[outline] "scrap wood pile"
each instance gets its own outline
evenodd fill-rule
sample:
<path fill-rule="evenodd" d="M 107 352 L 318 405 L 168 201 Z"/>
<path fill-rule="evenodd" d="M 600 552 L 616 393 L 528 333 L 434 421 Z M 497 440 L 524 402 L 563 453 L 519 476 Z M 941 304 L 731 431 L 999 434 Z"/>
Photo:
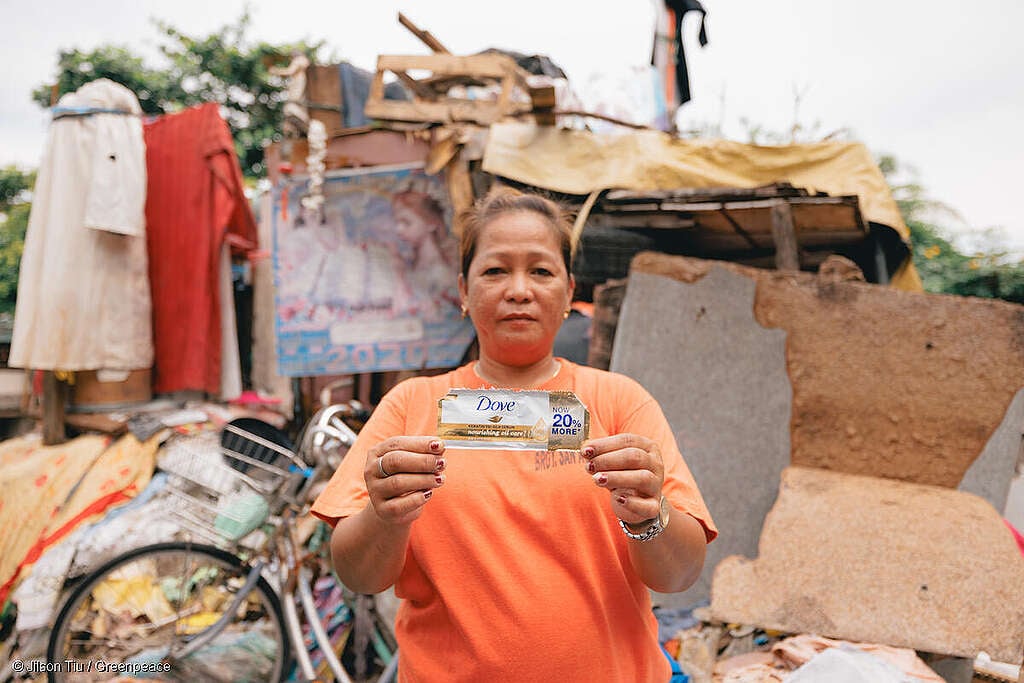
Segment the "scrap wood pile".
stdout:
<path fill-rule="evenodd" d="M 508 117 L 533 116 L 539 124 L 554 124 L 556 116 L 588 116 L 635 128 L 645 127 L 598 113 L 556 108 L 558 99 L 554 79 L 565 79 L 565 74 L 545 57 L 521 55 L 492 49 L 475 55 L 454 55 L 429 32 L 422 30 L 400 12 L 399 21 L 430 48 L 434 54 L 417 56 L 397 55 L 380 55 L 365 108 L 366 116 L 383 121 L 441 123 L 469 122 L 487 126 Z M 392 73 L 408 90 L 413 98 L 409 101 L 385 100 L 385 75 Z M 429 71 L 432 75 L 419 79 L 413 78 L 409 71 Z"/>

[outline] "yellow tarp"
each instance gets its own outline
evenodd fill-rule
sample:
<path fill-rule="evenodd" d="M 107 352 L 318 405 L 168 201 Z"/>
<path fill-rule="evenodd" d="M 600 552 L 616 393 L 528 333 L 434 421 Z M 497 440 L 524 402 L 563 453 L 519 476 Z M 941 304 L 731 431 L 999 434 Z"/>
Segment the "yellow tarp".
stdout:
<path fill-rule="evenodd" d="M 640 130 L 611 136 L 524 123 L 504 123 L 491 126 L 483 160 L 483 171 L 561 193 L 584 195 L 600 189 L 622 189 L 640 191 L 692 188 L 754 187 L 785 181 L 812 191 L 824 191 L 831 195 L 857 195 L 864 219 L 891 227 L 908 243 L 909 233 L 882 173 L 864 144 L 849 142 L 826 142 L 777 146 L 762 146 L 715 139 L 680 140 L 658 131 Z M 891 280 L 894 287 L 914 291 L 922 291 L 920 279 L 909 256 Z"/>
<path fill-rule="evenodd" d="M 21 437 L 0 443 L 0 606 L 26 570 L 46 551 L 80 524 L 96 519 L 111 507 L 128 501 L 147 485 L 153 473 L 159 435 L 142 444 L 130 433 L 113 443 L 107 436 L 85 435 L 60 445 L 44 447 L 37 437 Z"/>

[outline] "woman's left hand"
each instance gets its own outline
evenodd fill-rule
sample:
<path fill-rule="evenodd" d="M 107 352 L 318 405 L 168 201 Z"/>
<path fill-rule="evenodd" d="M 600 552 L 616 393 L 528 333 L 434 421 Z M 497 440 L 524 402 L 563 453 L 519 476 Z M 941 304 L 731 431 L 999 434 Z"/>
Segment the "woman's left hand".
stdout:
<path fill-rule="evenodd" d="M 628 524 L 636 524 L 658 517 L 664 479 L 664 467 L 659 447 L 652 439 L 635 434 L 626 433 L 587 441 L 580 451 L 587 462 L 586 467 L 597 485 L 609 490 L 613 512 L 620 519 Z"/>

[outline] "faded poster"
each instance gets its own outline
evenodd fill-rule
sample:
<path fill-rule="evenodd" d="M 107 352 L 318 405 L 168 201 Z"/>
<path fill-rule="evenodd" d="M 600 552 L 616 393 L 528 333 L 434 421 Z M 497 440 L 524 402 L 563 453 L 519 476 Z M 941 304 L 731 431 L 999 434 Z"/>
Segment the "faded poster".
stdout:
<path fill-rule="evenodd" d="M 280 374 L 288 376 L 359 373 L 386 370 L 452 367 L 458 364 L 473 337 L 472 325 L 460 316 L 457 288 L 458 244 L 450 231 L 451 213 L 442 179 L 424 174 L 421 168 L 390 168 L 327 174 L 323 187 L 325 200 L 320 213 L 302 208 L 301 199 L 308 189 L 306 178 L 287 179 L 274 189 L 273 216 L 277 347 Z"/>

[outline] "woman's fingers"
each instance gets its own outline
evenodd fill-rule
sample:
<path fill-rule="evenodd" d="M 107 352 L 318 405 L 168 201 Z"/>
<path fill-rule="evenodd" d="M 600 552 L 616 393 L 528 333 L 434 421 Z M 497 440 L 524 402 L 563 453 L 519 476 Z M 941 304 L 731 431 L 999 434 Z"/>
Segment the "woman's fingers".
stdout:
<path fill-rule="evenodd" d="M 651 497 L 659 498 L 664 476 L 664 468 L 658 447 L 652 441 L 631 435 L 620 435 L 584 444 L 583 454 L 587 462 L 586 469 L 593 477 L 596 484 L 610 489 L 619 488 L 629 488 Z"/>
<path fill-rule="evenodd" d="M 610 490 L 617 489 L 632 489 L 636 494 L 659 499 L 661 490 L 663 479 L 650 470 L 646 469 L 638 469 L 636 470 L 622 470 L 598 471 L 591 475 L 595 483 L 599 486 Z"/>
<path fill-rule="evenodd" d="M 367 456 L 367 462 L 393 452 L 404 452 L 436 457 L 444 453 L 444 443 L 436 437 L 426 436 L 413 437 L 407 436 L 389 438 L 369 450 Z M 400 469 L 388 469 L 392 474 Z M 388 466 L 392 463 L 388 461 Z"/>
<path fill-rule="evenodd" d="M 364 476 L 372 507 L 380 518 L 391 523 L 408 523 L 417 517 L 426 501 L 433 495 L 433 491 L 444 483 L 444 471 L 446 466 L 443 442 L 435 437 L 393 437 L 368 450 Z"/>
<path fill-rule="evenodd" d="M 660 495 L 657 499 L 646 496 L 637 495 L 636 491 L 629 489 L 614 489 L 610 491 L 613 511 L 618 518 L 630 524 L 640 523 L 658 516 L 660 509 Z"/>
<path fill-rule="evenodd" d="M 436 471 L 443 471 L 445 462 L 443 455 L 427 454 L 402 450 L 396 450 L 383 453 L 378 456 L 368 458 L 365 474 L 369 477 L 384 479 L 400 474 L 432 473 Z"/>
<path fill-rule="evenodd" d="M 424 506 L 433 494 L 433 487 L 425 490 L 417 489 L 396 497 L 386 498 L 374 503 L 374 510 L 379 517 L 386 522 L 393 524 L 403 524 L 410 523 L 418 517 Z"/>
<path fill-rule="evenodd" d="M 596 485 L 609 490 L 613 512 L 621 519 L 629 523 L 637 523 L 657 516 L 664 479 L 664 466 L 657 444 L 650 439 L 634 434 L 621 434 L 587 442 L 581 451 L 587 462 L 587 469 Z"/>
<path fill-rule="evenodd" d="M 650 451 L 656 447 L 655 441 L 645 437 L 631 433 L 623 433 L 611 436 L 588 441 L 583 445 L 582 454 L 587 459 L 621 450 L 634 448 L 646 451 Z"/>

